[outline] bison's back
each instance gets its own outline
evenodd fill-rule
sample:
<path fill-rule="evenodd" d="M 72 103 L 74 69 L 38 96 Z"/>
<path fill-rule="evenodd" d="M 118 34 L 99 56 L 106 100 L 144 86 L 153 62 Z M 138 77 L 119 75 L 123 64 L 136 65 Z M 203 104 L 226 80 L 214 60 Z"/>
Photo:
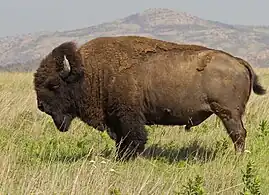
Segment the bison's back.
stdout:
<path fill-rule="evenodd" d="M 164 51 L 175 50 L 182 50 L 180 51 L 187 50 L 197 51 L 200 50 L 206 50 L 210 48 L 208 48 L 203 46 L 187 44 L 180 44 L 172 42 L 156 39 L 147 37 L 139 36 L 117 36 L 115 37 L 99 37 L 91 40 L 83 45 L 83 47 L 91 46 L 104 48 L 107 47 L 111 46 L 115 47 L 116 50 L 126 50 L 132 53 L 133 52 L 142 52 L 153 51 L 159 49 L 166 50 Z"/>
<path fill-rule="evenodd" d="M 85 61 L 84 64 L 88 65 L 89 63 L 93 66 L 110 66 L 106 68 L 111 68 L 115 71 L 119 72 L 123 70 L 128 69 L 134 66 L 138 66 L 145 61 L 147 61 L 153 55 L 164 55 L 162 54 L 175 51 L 179 52 L 188 50 L 190 52 L 202 50 L 208 50 L 208 48 L 202 46 L 194 45 L 184 45 L 166 41 L 146 37 L 136 36 L 118 36 L 116 37 L 101 37 L 93 39 L 81 46 L 80 51 Z"/>

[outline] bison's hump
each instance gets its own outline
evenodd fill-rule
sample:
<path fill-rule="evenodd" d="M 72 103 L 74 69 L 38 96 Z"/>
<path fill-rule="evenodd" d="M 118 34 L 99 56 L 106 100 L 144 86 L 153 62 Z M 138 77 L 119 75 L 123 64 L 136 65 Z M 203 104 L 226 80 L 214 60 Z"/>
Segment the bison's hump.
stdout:
<path fill-rule="evenodd" d="M 81 46 L 80 51 L 83 56 L 88 59 L 92 60 L 92 64 L 98 66 L 106 64 L 113 64 L 117 71 L 121 71 L 129 68 L 136 65 L 140 64 L 141 60 L 150 55 L 154 53 L 155 54 L 159 52 L 180 51 L 196 51 L 209 50 L 209 48 L 197 45 L 181 44 L 156 39 L 147 37 L 137 36 L 116 36 L 114 37 L 99 37 L 91 40 Z"/>

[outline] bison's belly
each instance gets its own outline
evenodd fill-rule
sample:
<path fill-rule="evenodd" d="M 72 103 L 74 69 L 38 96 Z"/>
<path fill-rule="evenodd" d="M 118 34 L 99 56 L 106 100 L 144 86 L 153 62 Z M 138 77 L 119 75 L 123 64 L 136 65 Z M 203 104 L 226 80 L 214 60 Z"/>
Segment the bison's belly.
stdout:
<path fill-rule="evenodd" d="M 181 126 L 182 125 L 186 125 L 191 124 L 195 125 L 198 124 L 210 116 L 210 112 L 207 105 L 201 105 L 200 107 L 196 108 L 192 107 L 186 108 L 183 107 L 178 109 L 166 109 L 168 108 L 162 109 L 158 109 L 158 111 L 153 112 L 145 114 L 146 122 L 147 125 L 152 125 L 156 124 L 161 125 L 173 125 L 171 126 L 177 125 Z"/>
<path fill-rule="evenodd" d="M 184 117 L 170 116 L 157 116 L 152 114 L 148 114 L 147 116 L 146 114 L 146 120 L 147 120 L 146 124 L 148 125 L 152 125 L 156 124 L 161 125 L 186 125 L 188 121 L 185 117 L 183 118 Z"/>

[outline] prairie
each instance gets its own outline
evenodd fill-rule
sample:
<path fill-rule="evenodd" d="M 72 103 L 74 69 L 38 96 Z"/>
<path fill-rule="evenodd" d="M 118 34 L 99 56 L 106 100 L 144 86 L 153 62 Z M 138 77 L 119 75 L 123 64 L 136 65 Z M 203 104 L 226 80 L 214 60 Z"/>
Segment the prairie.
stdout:
<path fill-rule="evenodd" d="M 117 162 L 114 157 L 115 151 L 114 143 L 106 133 L 101 133 L 77 119 L 73 122 L 69 131 L 62 133 L 57 130 L 49 116 L 37 110 L 36 103 L 36 98 L 32 82 L 33 73 L 11 73 L 1 72 L 0 77 L 0 110 L 1 114 L 0 123 L 0 194 L 119 194 L 212 194 L 237 194 L 250 192 L 254 194 L 269 194 L 269 118 L 269 93 L 263 96 L 257 96 L 252 92 L 244 117 L 244 125 L 247 130 L 246 153 L 242 156 L 235 155 L 232 142 L 219 119 L 213 116 L 197 127 L 192 128 L 192 132 L 185 132 L 184 127 L 174 126 L 147 126 L 146 128 L 149 133 L 149 140 L 147 144 L 147 149 L 143 155 L 132 161 L 126 162 Z M 260 77 L 260 81 L 267 89 L 269 85 L 269 69 L 254 69 Z"/>

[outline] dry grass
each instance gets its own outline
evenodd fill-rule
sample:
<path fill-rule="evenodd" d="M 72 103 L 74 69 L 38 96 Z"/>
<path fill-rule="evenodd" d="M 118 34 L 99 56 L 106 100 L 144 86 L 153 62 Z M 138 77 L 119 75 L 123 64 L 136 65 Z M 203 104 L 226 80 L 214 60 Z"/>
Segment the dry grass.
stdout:
<path fill-rule="evenodd" d="M 104 133 L 100 133 L 78 120 L 73 121 L 71 130 L 63 134 L 56 129 L 50 117 L 39 112 L 36 107 L 35 95 L 32 84 L 32 74 L 20 73 L 0 73 L 0 109 L 1 113 L 0 134 L 0 194 L 7 194 L 147 194 L 176 194 L 182 191 L 189 179 L 194 179 L 197 174 L 203 178 L 202 186 L 207 194 L 237 194 L 243 189 L 242 172 L 250 160 L 254 160 L 261 183 L 260 189 L 263 194 L 269 194 L 269 140 L 269 126 L 261 121 L 267 120 L 269 113 L 269 95 L 261 96 L 252 95 L 248 105 L 244 120 L 248 132 L 247 143 L 247 149 L 252 152 L 242 157 L 235 157 L 232 143 L 219 120 L 214 117 L 210 118 L 198 127 L 193 128 L 192 132 L 184 132 L 183 127 L 165 127 L 157 126 L 147 127 L 149 138 L 147 155 L 130 162 L 118 162 L 114 160 L 114 142 Z M 265 69 L 256 70 L 261 77 L 262 84 L 269 84 L 269 70 Z"/>

